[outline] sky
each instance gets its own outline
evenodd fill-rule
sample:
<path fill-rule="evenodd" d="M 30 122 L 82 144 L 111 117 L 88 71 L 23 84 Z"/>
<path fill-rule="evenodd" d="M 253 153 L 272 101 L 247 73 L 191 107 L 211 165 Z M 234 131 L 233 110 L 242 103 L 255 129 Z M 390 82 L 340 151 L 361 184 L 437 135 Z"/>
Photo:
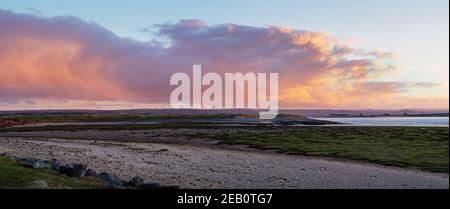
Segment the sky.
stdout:
<path fill-rule="evenodd" d="M 320 0 L 316 1 L 290 0 L 273 1 L 265 0 L 245 0 L 139 1 L 115 2 L 98 0 L 60 1 L 53 0 L 27 1 L 0 0 L 0 74 L 0 109 L 95 108 L 113 108 L 157 107 L 167 105 L 170 89 L 168 82 L 171 73 L 178 71 L 191 71 L 190 66 L 199 62 L 214 72 L 243 72 L 258 69 L 280 73 L 280 105 L 286 108 L 342 108 L 351 109 L 448 108 L 449 70 L 449 2 L 445 0 Z M 229 63 L 239 64 L 238 69 Z"/>

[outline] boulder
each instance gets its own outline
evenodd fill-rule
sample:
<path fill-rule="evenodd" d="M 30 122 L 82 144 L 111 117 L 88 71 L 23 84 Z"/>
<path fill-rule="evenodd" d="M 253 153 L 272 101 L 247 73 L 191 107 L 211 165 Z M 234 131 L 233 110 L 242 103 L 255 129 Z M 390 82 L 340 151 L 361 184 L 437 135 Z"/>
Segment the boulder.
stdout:
<path fill-rule="evenodd" d="M 87 166 L 82 164 L 73 164 L 73 168 L 77 176 L 82 177 L 80 176 L 84 176 L 87 168 Z"/>
<path fill-rule="evenodd" d="M 37 169 L 46 168 L 47 164 L 42 160 L 33 158 L 22 158 L 20 161 L 24 166 L 33 168 Z"/>
<path fill-rule="evenodd" d="M 123 186 L 123 183 L 121 179 L 117 176 L 116 175 L 105 172 L 102 172 L 96 177 L 106 183 L 108 186 L 112 187 L 119 186 Z"/>
<path fill-rule="evenodd" d="M 142 184 L 143 185 L 145 184 L 144 179 L 138 176 L 136 176 L 132 178 L 127 184 L 133 187 L 138 188 L 142 188 Z"/>
<path fill-rule="evenodd" d="M 58 171 L 60 174 L 68 175 L 66 176 L 73 177 L 80 177 L 84 176 L 84 175 L 86 171 L 86 166 L 81 164 L 74 164 L 71 166 L 67 165 L 61 166 L 59 166 Z"/>
<path fill-rule="evenodd" d="M 58 171 L 58 169 L 61 163 L 56 159 L 52 159 L 49 164 L 49 169 L 53 170 Z"/>
<path fill-rule="evenodd" d="M 93 170 L 91 169 L 87 169 L 84 175 L 86 177 L 97 177 L 97 173 Z"/>
<path fill-rule="evenodd" d="M 58 172 L 61 174 L 67 175 L 68 176 L 72 175 L 72 168 L 68 165 L 61 165 L 63 166 L 59 166 Z"/>

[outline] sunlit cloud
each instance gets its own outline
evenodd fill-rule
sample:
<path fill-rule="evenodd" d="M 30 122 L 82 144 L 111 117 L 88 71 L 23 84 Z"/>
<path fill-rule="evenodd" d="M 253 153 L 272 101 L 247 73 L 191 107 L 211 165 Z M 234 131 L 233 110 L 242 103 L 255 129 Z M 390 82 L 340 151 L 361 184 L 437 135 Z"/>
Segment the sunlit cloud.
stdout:
<path fill-rule="evenodd" d="M 385 82 L 376 80 L 382 75 L 388 74 L 395 69 L 396 54 L 379 50 L 366 50 L 354 48 L 327 32 L 301 30 L 277 26 L 259 27 L 230 24 L 209 25 L 199 20 L 182 20 L 176 23 L 159 24 L 141 30 L 145 32 L 156 32 L 157 39 L 145 42 L 119 37 L 112 32 L 93 22 L 87 22 L 75 17 L 56 17 L 48 18 L 0 10 L 0 110 L 14 107 L 53 108 L 123 108 L 164 106 L 168 104 L 170 92 L 174 87 L 169 85 L 169 77 L 176 72 L 185 72 L 191 74 L 192 64 L 202 64 L 205 72 L 278 72 L 280 79 L 280 106 L 286 108 L 319 107 L 342 108 L 373 108 L 381 97 L 394 108 L 400 108 L 408 105 L 409 98 L 401 94 L 419 88 L 433 88 L 438 84 L 430 83 L 400 82 Z M 425 107 L 448 107 L 448 97 L 441 98 L 423 99 Z M 411 98 L 411 106 L 415 105 L 418 98 Z"/>

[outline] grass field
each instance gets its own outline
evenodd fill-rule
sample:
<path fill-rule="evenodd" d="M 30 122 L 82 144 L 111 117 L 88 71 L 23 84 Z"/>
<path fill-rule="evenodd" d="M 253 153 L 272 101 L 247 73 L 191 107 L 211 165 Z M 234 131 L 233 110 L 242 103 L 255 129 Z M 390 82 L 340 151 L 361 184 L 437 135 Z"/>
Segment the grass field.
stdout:
<path fill-rule="evenodd" d="M 449 128 L 415 127 L 297 127 L 294 129 L 289 128 L 281 130 L 266 131 L 262 130 L 244 131 L 213 136 L 221 139 L 230 144 L 245 144 L 256 148 L 265 149 L 274 149 L 282 152 L 313 156 L 332 157 L 366 161 L 390 166 L 411 167 L 429 171 L 445 172 L 449 172 Z"/>
<path fill-rule="evenodd" d="M 20 165 L 12 159 L 4 157 L 0 157 L 0 189 L 17 188 L 26 188 L 27 184 L 33 181 L 38 180 L 42 180 L 47 182 L 50 188 L 64 188 L 85 189 L 106 188 L 103 183 L 98 180 L 92 179 L 72 178 L 62 175 L 58 174 L 57 172 L 45 169 L 33 169 L 24 167 Z"/>

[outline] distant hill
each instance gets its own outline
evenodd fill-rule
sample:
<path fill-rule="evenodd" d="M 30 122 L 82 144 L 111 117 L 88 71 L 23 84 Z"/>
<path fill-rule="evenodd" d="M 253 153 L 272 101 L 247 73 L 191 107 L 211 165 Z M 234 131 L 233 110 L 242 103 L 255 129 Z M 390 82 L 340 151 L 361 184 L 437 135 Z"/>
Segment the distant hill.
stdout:
<path fill-rule="evenodd" d="M 282 113 L 278 115 L 277 116 L 275 119 L 281 119 L 296 120 L 300 120 L 309 119 L 305 116 L 301 115 L 297 115 L 291 114 Z"/>

